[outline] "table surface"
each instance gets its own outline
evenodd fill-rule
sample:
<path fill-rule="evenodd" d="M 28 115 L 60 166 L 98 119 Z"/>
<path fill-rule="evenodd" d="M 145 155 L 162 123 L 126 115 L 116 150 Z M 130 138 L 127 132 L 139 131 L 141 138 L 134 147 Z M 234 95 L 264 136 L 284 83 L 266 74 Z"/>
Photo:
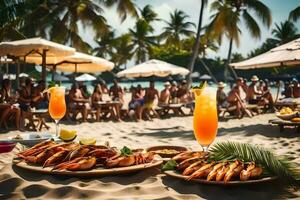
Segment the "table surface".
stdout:
<path fill-rule="evenodd" d="M 34 114 L 41 114 L 48 113 L 48 109 L 35 109 L 30 111 Z"/>
<path fill-rule="evenodd" d="M 106 101 L 108 102 L 102 101 L 98 101 L 100 102 L 96 102 L 96 105 L 109 105 L 116 104 L 120 104 L 120 102 L 118 101 Z"/>
<path fill-rule="evenodd" d="M 288 125 L 300 125 L 300 122 L 295 122 L 286 120 L 278 119 L 273 119 L 275 120 L 271 120 L 268 122 L 272 124 L 285 125 L 285 124 Z"/>

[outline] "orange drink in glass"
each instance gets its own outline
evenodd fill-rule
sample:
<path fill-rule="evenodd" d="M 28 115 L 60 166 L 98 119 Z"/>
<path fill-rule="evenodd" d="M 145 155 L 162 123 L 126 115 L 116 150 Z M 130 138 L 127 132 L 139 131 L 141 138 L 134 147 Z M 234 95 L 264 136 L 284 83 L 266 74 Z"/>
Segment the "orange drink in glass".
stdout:
<path fill-rule="evenodd" d="M 54 118 L 54 120 L 56 124 L 56 136 L 58 136 L 58 126 L 59 120 L 63 118 L 66 112 L 65 93 L 65 88 L 63 87 L 59 87 L 55 86 L 55 87 L 49 89 L 50 93 L 49 112 L 50 115 L 53 120 Z"/>
<path fill-rule="evenodd" d="M 207 151 L 209 146 L 214 140 L 216 138 L 218 125 L 217 107 L 216 96 L 216 92 L 210 88 L 204 88 L 203 91 L 199 92 L 195 92 L 195 107 L 193 120 L 194 134 L 199 144 L 200 144 L 204 151 Z"/>

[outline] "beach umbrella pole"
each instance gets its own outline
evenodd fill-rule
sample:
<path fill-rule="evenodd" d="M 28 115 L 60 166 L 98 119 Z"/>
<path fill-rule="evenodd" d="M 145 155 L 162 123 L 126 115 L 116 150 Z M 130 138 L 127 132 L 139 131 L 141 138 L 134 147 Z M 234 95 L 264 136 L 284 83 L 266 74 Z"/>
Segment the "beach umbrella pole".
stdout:
<path fill-rule="evenodd" d="M 55 78 L 56 66 L 57 65 L 53 65 L 52 72 L 52 79 L 51 77 L 52 81 L 52 82 L 56 80 L 53 79 Z"/>
<path fill-rule="evenodd" d="M 47 50 L 43 49 L 42 54 L 42 80 L 46 82 L 46 54 Z"/>
<path fill-rule="evenodd" d="M 17 63 L 15 64 L 17 64 L 16 69 L 16 89 L 19 89 L 19 81 L 20 67 L 20 61 L 21 60 L 17 59 Z"/>
<path fill-rule="evenodd" d="M 74 76 L 74 84 L 76 82 L 77 68 L 77 63 L 75 63 L 75 70 L 73 78 Z"/>

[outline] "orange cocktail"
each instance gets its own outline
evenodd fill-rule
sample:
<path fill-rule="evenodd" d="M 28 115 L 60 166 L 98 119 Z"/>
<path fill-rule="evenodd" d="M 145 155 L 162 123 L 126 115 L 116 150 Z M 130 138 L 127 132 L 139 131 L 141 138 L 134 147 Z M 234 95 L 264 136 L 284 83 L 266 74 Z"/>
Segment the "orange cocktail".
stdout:
<path fill-rule="evenodd" d="M 54 87 L 49 89 L 50 93 L 49 112 L 50 115 L 53 120 L 54 118 L 54 120 L 56 124 L 56 136 L 58 136 L 58 124 L 59 120 L 63 118 L 66 112 L 65 93 L 65 89 L 62 87 Z"/>
<path fill-rule="evenodd" d="M 203 148 L 205 150 L 206 150 L 216 137 L 218 125 L 217 107 L 216 98 L 216 93 L 210 88 L 206 88 L 200 93 L 195 93 L 195 106 L 193 122 L 194 130 L 194 134 L 198 142 Z"/>

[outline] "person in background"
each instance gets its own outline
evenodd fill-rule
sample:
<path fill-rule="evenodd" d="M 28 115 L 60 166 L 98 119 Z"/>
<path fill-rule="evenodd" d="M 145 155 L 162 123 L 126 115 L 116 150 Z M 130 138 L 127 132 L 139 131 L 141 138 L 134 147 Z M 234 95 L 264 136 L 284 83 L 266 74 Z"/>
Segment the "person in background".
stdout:
<path fill-rule="evenodd" d="M 297 79 L 293 79 L 292 84 L 291 88 L 292 86 L 292 92 L 293 98 L 300 98 L 300 84 L 299 84 Z"/>
<path fill-rule="evenodd" d="M 270 86 L 269 88 L 269 83 L 268 79 L 265 79 L 263 82 L 261 89 L 262 93 L 261 98 L 261 102 L 259 103 L 269 109 L 272 109 L 274 105 L 274 102 L 273 97 L 271 93 Z"/>
<path fill-rule="evenodd" d="M 82 84 L 80 87 L 81 92 L 84 98 L 87 99 L 91 97 L 91 95 L 89 91 L 88 90 L 86 85 Z"/>
<path fill-rule="evenodd" d="M 189 101 L 188 98 L 188 93 L 189 91 L 187 87 L 187 84 L 186 80 L 183 80 L 178 88 L 177 92 L 177 96 L 179 100 L 180 103 L 187 103 Z"/>
<path fill-rule="evenodd" d="M 88 111 L 90 108 L 89 99 L 84 98 L 84 97 L 80 89 L 79 90 L 79 85 L 76 83 L 74 83 L 69 93 L 69 108 L 72 109 L 79 109 L 81 112 L 83 120 L 83 122 L 86 122 L 87 120 Z"/>
<path fill-rule="evenodd" d="M 32 80 L 30 78 L 26 78 L 25 83 L 25 85 L 20 88 L 19 93 L 20 97 L 19 95 L 18 101 L 20 105 L 21 110 L 26 112 L 29 111 L 32 100 L 32 95 L 31 97 L 32 92 L 33 84 Z"/>
<path fill-rule="evenodd" d="M 124 91 L 121 86 L 119 86 L 118 82 L 115 78 L 113 81 L 113 85 L 110 87 L 109 92 L 109 96 L 111 97 L 113 101 L 118 101 L 119 103 L 119 104 L 116 108 L 116 110 L 118 121 L 121 121 L 121 109 L 124 103 Z"/>
<path fill-rule="evenodd" d="M 48 109 L 49 102 L 49 98 L 48 93 L 44 92 L 46 93 L 42 92 L 45 90 L 46 86 L 44 81 L 42 80 L 38 82 L 37 86 L 32 89 L 32 101 L 31 106 L 36 108 L 39 109 Z"/>
<path fill-rule="evenodd" d="M 177 82 L 175 81 L 173 81 L 171 85 L 170 92 L 171 102 L 173 103 L 177 103 L 177 93 L 178 89 L 177 86 Z"/>
<path fill-rule="evenodd" d="M 92 107 L 97 110 L 96 115 L 96 120 L 99 121 L 100 119 L 100 115 L 102 110 L 100 109 L 108 110 L 108 111 L 114 119 L 116 119 L 116 115 L 114 111 L 111 107 L 106 107 L 104 106 L 99 109 L 98 102 L 102 102 L 103 100 L 102 96 L 103 94 L 100 83 L 99 85 L 98 83 L 94 88 L 94 89 L 93 93 L 91 97 Z"/>
<path fill-rule="evenodd" d="M 154 115 L 158 118 L 159 118 L 159 116 L 157 112 L 155 111 L 154 106 L 154 101 L 157 99 L 159 99 L 159 93 L 157 89 L 155 89 L 155 85 L 153 81 L 150 81 L 149 89 L 148 87 L 146 90 L 145 95 L 144 100 L 145 98 L 145 103 L 144 108 L 146 112 L 147 118 L 149 119 L 150 112 L 152 111 Z"/>
<path fill-rule="evenodd" d="M 282 94 L 284 97 L 285 98 L 292 98 L 293 94 L 293 91 L 290 83 L 289 82 L 285 82 L 284 85 L 284 89 L 282 93 Z"/>
<path fill-rule="evenodd" d="M 228 107 L 233 106 L 235 106 L 235 110 L 233 111 L 235 114 L 237 118 L 241 118 L 243 115 L 243 111 L 250 117 L 252 117 L 252 113 L 246 108 L 246 104 L 244 100 L 241 99 L 240 94 L 241 91 L 238 85 L 237 85 L 232 88 L 232 89 L 229 93 L 227 97 L 227 102 L 229 103 Z"/>
<path fill-rule="evenodd" d="M 168 105 L 170 102 L 171 98 L 170 85 L 171 87 L 170 81 L 169 83 L 168 81 L 164 83 L 164 87 L 166 87 L 161 91 L 159 99 L 159 105 Z"/>
<path fill-rule="evenodd" d="M 246 100 L 249 87 L 248 87 L 246 83 L 242 77 L 238 77 L 236 81 L 236 86 L 238 87 L 239 91 L 239 97 L 244 101 Z"/>
<path fill-rule="evenodd" d="M 135 117 L 137 121 L 141 120 L 142 118 L 143 107 L 145 102 L 144 97 L 145 94 L 144 93 L 143 89 L 140 84 L 135 88 L 132 88 L 131 90 L 132 94 L 131 101 L 129 103 L 129 108 L 130 110 L 134 110 L 135 113 Z"/>
<path fill-rule="evenodd" d="M 258 84 L 259 79 L 258 78 L 257 76 L 253 76 L 251 79 L 252 82 L 251 83 L 248 88 L 247 95 L 247 100 L 249 104 L 258 104 L 261 99 L 260 97 L 262 96 L 262 92 L 259 87 Z"/>
<path fill-rule="evenodd" d="M 109 91 L 107 86 L 104 80 L 101 80 L 100 83 L 101 89 L 103 94 L 108 94 Z"/>
<path fill-rule="evenodd" d="M 216 92 L 217 103 L 218 113 L 220 112 L 221 108 L 227 108 L 229 105 L 227 101 L 227 96 L 225 92 L 224 91 L 225 86 L 226 88 L 226 84 L 222 82 L 219 82 L 218 85 L 217 94 Z"/>
<path fill-rule="evenodd" d="M 119 86 L 119 84 L 117 80 L 115 78 L 113 81 L 113 85 L 110 87 L 109 92 L 109 96 L 111 96 L 112 100 L 115 101 L 121 101 L 119 102 L 124 103 L 124 98 L 123 100 L 124 94 L 124 92 L 121 86 Z"/>
<path fill-rule="evenodd" d="M 7 129 L 7 122 L 12 115 L 15 120 L 15 125 L 18 130 L 20 130 L 21 109 L 16 105 L 13 103 L 16 101 L 15 97 L 11 96 L 11 81 L 8 79 L 4 79 L 2 83 L 2 87 L 0 91 L 0 102 L 6 102 L 6 105 L 1 105 L 0 108 L 3 112 L 0 120 L 0 128 L 3 123 L 4 128 Z"/>
<path fill-rule="evenodd" d="M 98 84 L 94 87 L 93 95 L 92 93 L 91 99 L 91 103 L 92 107 L 96 110 L 96 121 L 99 121 L 100 119 L 101 110 L 99 108 L 97 104 L 98 102 L 102 102 L 103 101 L 102 97 L 102 93 L 101 86 L 102 85 Z"/>

